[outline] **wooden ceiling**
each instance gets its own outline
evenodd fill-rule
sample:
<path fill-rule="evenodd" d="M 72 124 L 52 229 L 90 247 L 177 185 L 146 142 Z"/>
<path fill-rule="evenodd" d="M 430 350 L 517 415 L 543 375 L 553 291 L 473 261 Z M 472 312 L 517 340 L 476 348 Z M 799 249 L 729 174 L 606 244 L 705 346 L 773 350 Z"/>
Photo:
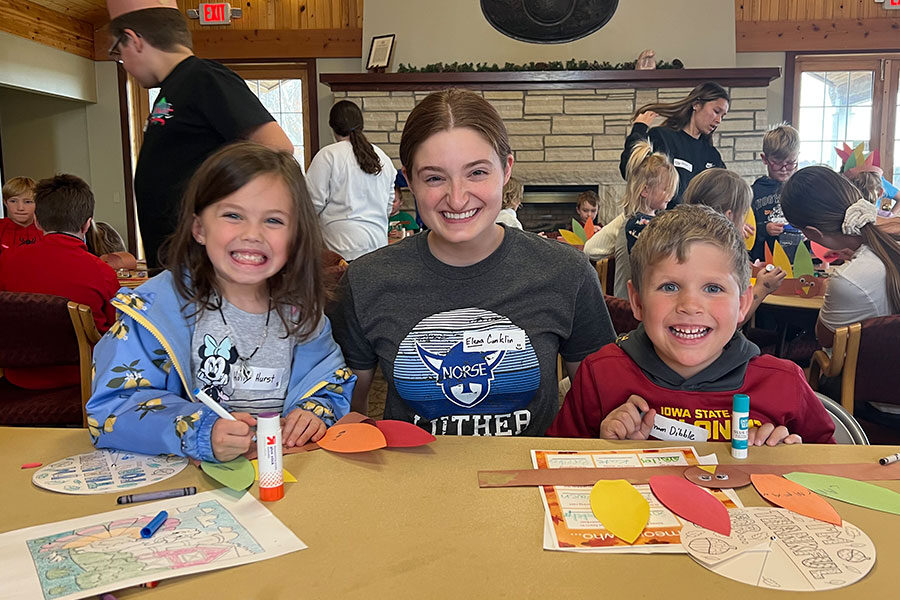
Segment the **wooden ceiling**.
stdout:
<path fill-rule="evenodd" d="M 105 0 L 31 0 L 32 3 L 39 5 L 78 20 L 87 22 L 91 24 L 96 28 L 105 24 L 109 21 Z"/>

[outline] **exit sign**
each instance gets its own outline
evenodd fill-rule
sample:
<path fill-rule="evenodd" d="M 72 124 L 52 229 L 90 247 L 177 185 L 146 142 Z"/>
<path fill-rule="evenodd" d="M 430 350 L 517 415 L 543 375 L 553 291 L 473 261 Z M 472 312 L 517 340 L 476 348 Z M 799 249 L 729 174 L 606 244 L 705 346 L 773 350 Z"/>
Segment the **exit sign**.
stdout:
<path fill-rule="evenodd" d="M 198 10 L 200 23 L 202 25 L 218 25 L 229 24 L 231 21 L 231 7 L 229 3 L 201 3 Z"/>
<path fill-rule="evenodd" d="M 885 9 L 900 9 L 900 0 L 884 0 L 884 1 L 883 5 Z"/>

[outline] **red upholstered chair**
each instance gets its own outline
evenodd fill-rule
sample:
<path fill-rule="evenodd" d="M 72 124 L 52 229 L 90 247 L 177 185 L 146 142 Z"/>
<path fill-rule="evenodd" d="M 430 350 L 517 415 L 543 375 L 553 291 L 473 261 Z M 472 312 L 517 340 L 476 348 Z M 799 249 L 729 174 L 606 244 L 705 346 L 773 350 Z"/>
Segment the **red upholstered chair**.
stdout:
<path fill-rule="evenodd" d="M 619 335 L 630 332 L 638 326 L 639 322 L 634 316 L 629 301 L 609 295 L 605 295 L 605 299 L 608 311 L 616 334 Z"/>
<path fill-rule="evenodd" d="M 821 376 L 830 377 L 840 377 L 840 400 L 845 409 L 853 415 L 855 407 L 857 414 L 871 402 L 875 402 L 900 406 L 898 391 L 900 384 L 900 373 L 896 366 L 900 335 L 900 314 L 869 319 L 837 329 L 831 356 L 820 350 L 813 355 L 809 378 L 810 385 L 816 390 L 819 385 Z"/>
<path fill-rule="evenodd" d="M 20 369 L 71 366 L 77 378 L 80 362 L 78 342 L 65 298 L 40 294 L 0 292 L 0 370 L 12 368 Z M 82 392 L 80 383 L 54 389 L 40 390 L 23 389 L 10 383 L 6 377 L 0 377 L 0 425 L 47 426 L 83 426 Z"/>

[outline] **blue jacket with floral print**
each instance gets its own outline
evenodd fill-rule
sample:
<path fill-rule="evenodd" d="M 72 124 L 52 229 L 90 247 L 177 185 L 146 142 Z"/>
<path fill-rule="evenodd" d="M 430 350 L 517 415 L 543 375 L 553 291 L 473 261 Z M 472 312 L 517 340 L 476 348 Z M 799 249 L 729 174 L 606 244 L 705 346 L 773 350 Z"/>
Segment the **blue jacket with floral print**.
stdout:
<path fill-rule="evenodd" d="M 175 454 L 208 461 L 216 461 L 211 445 L 211 431 L 217 417 L 212 410 L 191 397 L 190 346 L 194 328 L 193 310 L 174 289 L 172 272 L 165 271 L 134 290 L 122 288 L 112 302 L 118 312 L 118 320 L 94 348 L 94 371 L 92 395 L 86 406 L 90 434 L 95 447 L 121 449 L 150 454 Z M 286 415 L 298 407 L 312 412 L 330 426 L 349 411 L 350 399 L 356 378 L 345 365 L 340 349 L 332 338 L 330 322 L 324 315 L 316 333 L 294 347 L 289 385 L 282 414 Z"/>

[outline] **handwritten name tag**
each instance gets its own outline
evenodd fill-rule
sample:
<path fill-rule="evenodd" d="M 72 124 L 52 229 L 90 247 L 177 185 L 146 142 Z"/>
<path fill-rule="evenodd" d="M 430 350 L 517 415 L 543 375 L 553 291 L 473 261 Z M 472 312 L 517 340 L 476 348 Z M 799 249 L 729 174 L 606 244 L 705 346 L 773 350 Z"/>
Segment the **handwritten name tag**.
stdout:
<path fill-rule="evenodd" d="M 509 330 L 505 329 L 502 330 L 472 331 L 463 333 L 463 352 L 488 352 L 516 350 L 524 350 L 526 343 L 526 335 L 524 331 L 520 329 Z"/>
<path fill-rule="evenodd" d="M 278 389 L 281 385 L 285 369 L 283 368 L 275 368 L 253 367 L 251 366 L 241 372 L 236 369 L 233 382 L 235 389 L 269 391 Z"/>
<path fill-rule="evenodd" d="M 654 438 L 666 441 L 682 441 L 703 442 L 707 441 L 709 433 L 706 429 L 679 421 L 657 414 L 655 417 L 653 427 L 649 435 Z"/>
<path fill-rule="evenodd" d="M 676 158 L 673 159 L 673 163 L 676 168 L 681 168 L 689 172 L 693 172 L 693 168 L 692 164 L 682 159 Z"/>

